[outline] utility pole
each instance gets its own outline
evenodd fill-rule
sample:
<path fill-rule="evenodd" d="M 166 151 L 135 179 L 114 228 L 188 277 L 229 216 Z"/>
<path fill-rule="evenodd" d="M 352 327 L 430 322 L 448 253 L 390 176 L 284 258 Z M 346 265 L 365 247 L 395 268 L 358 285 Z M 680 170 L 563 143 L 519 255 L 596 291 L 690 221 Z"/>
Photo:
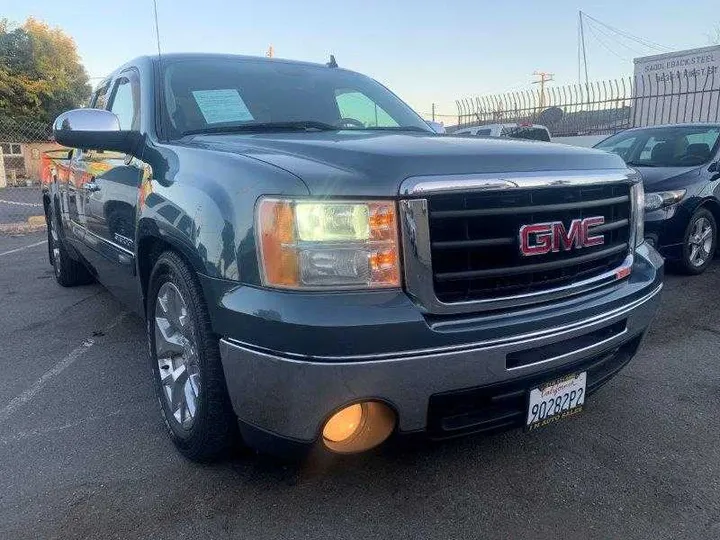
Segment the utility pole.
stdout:
<path fill-rule="evenodd" d="M 546 72 L 540 71 L 536 71 L 532 74 L 540 78 L 531 84 L 540 84 L 540 94 L 539 105 L 540 109 L 544 109 L 545 105 L 545 87 L 546 83 L 552 81 L 554 74 Z"/>
<path fill-rule="evenodd" d="M 582 65 L 584 68 L 585 81 L 586 87 L 588 84 L 588 71 L 586 53 L 586 49 L 584 29 L 584 24 L 583 20 L 584 14 L 582 11 L 579 11 L 579 54 L 582 58 Z M 579 58 L 578 72 L 579 80 L 581 75 L 580 66 L 580 60 Z"/>
<path fill-rule="evenodd" d="M 432 103 L 432 121 L 435 122 L 435 103 Z"/>

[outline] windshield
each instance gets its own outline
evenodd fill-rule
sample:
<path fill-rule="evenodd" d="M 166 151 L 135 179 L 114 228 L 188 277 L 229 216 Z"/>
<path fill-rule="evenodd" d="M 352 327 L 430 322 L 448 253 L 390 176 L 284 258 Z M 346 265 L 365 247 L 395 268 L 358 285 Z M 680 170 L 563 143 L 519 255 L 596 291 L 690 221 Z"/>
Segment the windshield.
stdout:
<path fill-rule="evenodd" d="M 277 130 L 305 128 L 310 129 L 357 129 L 418 130 L 433 133 L 426 123 L 408 106 L 383 86 L 368 77 L 341 69 L 276 61 L 224 58 L 172 60 L 164 64 L 165 105 L 164 110 L 170 138 L 177 138 L 189 133 L 231 131 L 240 129 Z"/>
<path fill-rule="evenodd" d="M 720 133 L 720 126 L 669 126 L 671 127 L 650 128 L 625 132 L 612 136 L 596 145 L 595 148 L 605 150 L 616 154 L 623 158 L 628 165 L 637 166 L 660 167 L 676 167 L 700 165 L 710 160 L 717 150 Z"/>

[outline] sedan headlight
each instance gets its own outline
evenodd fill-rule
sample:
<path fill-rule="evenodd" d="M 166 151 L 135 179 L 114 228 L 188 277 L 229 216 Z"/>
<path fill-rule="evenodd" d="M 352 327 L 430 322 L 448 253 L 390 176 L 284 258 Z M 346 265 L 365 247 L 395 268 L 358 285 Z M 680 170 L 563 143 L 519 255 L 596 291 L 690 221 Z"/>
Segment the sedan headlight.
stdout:
<path fill-rule="evenodd" d="M 644 207 L 646 211 L 652 211 L 666 207 L 676 203 L 682 200 L 687 192 L 684 188 L 679 190 L 675 190 L 658 192 L 646 193 L 644 199 Z"/>
<path fill-rule="evenodd" d="M 267 198 L 261 198 L 256 207 L 256 230 L 262 281 L 265 286 L 293 289 L 331 289 L 400 287 L 399 253 L 396 208 L 394 201 L 314 201 Z"/>
<path fill-rule="evenodd" d="M 632 207 L 635 236 L 635 248 L 644 242 L 644 217 L 645 201 L 644 190 L 642 182 L 633 183 L 631 190 L 632 199 Z"/>

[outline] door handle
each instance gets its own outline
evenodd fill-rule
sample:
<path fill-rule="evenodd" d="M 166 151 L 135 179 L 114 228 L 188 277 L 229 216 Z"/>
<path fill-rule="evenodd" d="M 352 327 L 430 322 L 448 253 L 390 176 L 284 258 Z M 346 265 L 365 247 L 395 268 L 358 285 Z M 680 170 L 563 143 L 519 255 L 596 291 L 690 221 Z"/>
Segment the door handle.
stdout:
<path fill-rule="evenodd" d="M 84 184 L 83 187 L 84 190 L 90 192 L 96 192 L 100 190 L 100 186 L 93 181 Z"/>

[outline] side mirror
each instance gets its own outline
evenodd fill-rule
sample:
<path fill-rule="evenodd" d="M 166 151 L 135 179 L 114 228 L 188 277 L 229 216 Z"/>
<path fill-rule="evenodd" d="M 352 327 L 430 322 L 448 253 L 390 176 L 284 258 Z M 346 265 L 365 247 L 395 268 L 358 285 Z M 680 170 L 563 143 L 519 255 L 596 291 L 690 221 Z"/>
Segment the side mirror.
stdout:
<path fill-rule="evenodd" d="M 428 125 L 435 133 L 442 134 L 446 133 L 445 127 L 442 123 L 431 121 L 425 121 Z"/>
<path fill-rule="evenodd" d="M 76 109 L 63 113 L 58 116 L 53 125 L 53 134 L 56 141 L 63 146 L 74 148 L 116 151 L 131 154 L 135 154 L 140 144 L 142 137 L 138 131 L 121 130 L 118 118 L 110 111 L 98 109 Z"/>

